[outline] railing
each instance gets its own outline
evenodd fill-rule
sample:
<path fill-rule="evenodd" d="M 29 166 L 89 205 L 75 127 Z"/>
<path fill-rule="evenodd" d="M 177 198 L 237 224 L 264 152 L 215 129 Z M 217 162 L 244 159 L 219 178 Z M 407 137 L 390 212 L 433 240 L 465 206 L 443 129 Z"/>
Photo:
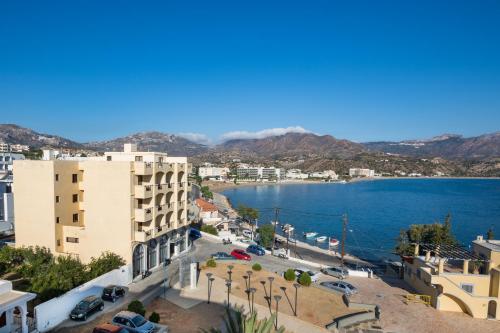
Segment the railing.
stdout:
<path fill-rule="evenodd" d="M 186 183 L 183 182 L 179 182 L 178 184 L 179 188 L 184 188 L 184 184 Z"/>

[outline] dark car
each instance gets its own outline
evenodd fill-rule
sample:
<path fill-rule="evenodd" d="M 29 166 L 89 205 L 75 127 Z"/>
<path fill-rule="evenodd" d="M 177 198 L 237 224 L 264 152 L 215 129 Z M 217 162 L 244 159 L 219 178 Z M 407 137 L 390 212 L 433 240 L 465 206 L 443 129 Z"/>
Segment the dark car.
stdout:
<path fill-rule="evenodd" d="M 251 260 L 251 256 L 248 254 L 243 250 L 239 249 L 236 249 L 231 252 L 231 256 L 232 256 L 237 259 L 242 260 Z"/>
<path fill-rule="evenodd" d="M 125 290 L 123 287 L 114 285 L 109 285 L 103 289 L 102 295 L 102 299 L 105 300 L 110 301 L 114 303 L 117 299 L 124 296 L 125 294 Z"/>
<path fill-rule="evenodd" d="M 246 250 L 249 253 L 253 253 L 257 255 L 257 256 L 261 256 L 265 255 L 265 249 L 260 246 L 252 244 L 253 245 L 249 245 Z"/>
<path fill-rule="evenodd" d="M 73 320 L 86 320 L 89 316 L 98 311 L 102 311 L 104 308 L 104 304 L 101 298 L 94 296 L 88 296 L 79 302 L 71 312 L 69 317 Z"/>
<path fill-rule="evenodd" d="M 202 235 L 200 231 L 196 229 L 190 229 L 189 233 L 189 237 L 193 240 L 194 240 L 198 239 L 202 237 Z"/>
<path fill-rule="evenodd" d="M 225 252 L 218 252 L 213 254 L 212 253 L 211 257 L 216 260 L 232 260 L 235 258 L 229 254 Z"/>
<path fill-rule="evenodd" d="M 92 333 L 129 333 L 127 329 L 121 327 L 116 325 L 105 323 L 97 326 L 93 329 Z"/>

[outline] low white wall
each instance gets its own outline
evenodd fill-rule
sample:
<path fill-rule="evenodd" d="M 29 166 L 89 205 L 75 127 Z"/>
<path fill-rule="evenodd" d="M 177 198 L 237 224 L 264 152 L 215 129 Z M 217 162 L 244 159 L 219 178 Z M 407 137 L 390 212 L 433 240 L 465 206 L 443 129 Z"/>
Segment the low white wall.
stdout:
<path fill-rule="evenodd" d="M 69 317 L 71 311 L 79 301 L 88 296 L 93 295 L 101 295 L 103 287 L 114 284 L 125 286 L 131 283 L 132 279 L 132 270 L 131 265 L 126 265 L 118 269 L 114 270 L 69 291 L 63 295 L 43 303 L 35 307 L 35 314 L 38 332 L 46 332 L 54 328 Z"/>
<path fill-rule="evenodd" d="M 361 277 L 370 278 L 372 277 L 372 273 L 367 271 L 351 270 L 349 268 L 348 273 L 348 275 L 352 277 Z"/>

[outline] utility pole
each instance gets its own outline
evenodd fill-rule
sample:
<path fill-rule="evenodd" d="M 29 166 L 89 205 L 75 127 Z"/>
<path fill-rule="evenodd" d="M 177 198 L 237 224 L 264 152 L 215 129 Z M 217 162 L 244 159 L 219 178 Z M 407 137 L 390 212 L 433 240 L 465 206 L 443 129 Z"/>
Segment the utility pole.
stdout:
<path fill-rule="evenodd" d="M 343 214 L 343 222 L 342 239 L 341 258 L 341 263 L 343 267 L 344 265 L 345 245 L 346 240 L 346 236 L 348 219 L 347 214 Z"/>
<path fill-rule="evenodd" d="M 278 222 L 278 217 L 280 209 L 281 208 L 276 207 L 275 210 L 275 218 L 274 223 L 273 238 L 272 249 L 272 253 L 274 252 L 274 248 L 276 243 L 276 230 Z"/>

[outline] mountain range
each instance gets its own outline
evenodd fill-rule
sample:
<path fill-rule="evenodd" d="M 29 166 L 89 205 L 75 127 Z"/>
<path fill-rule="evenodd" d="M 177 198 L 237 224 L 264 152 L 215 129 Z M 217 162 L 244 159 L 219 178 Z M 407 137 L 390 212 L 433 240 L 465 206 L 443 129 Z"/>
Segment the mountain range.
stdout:
<path fill-rule="evenodd" d="M 25 144 L 37 149 L 44 147 L 85 149 L 96 151 L 118 151 L 122 149 L 124 142 L 136 143 L 142 151 L 160 151 L 167 152 L 173 156 L 184 156 L 206 158 L 222 157 L 241 158 L 252 160 L 276 160 L 283 159 L 288 160 L 311 159 L 355 159 L 361 155 L 399 155 L 417 158 L 438 158 L 461 161 L 468 160 L 486 160 L 494 158 L 500 158 L 500 132 L 468 138 L 459 135 L 447 134 L 427 140 L 408 140 L 397 142 L 383 141 L 379 142 L 357 143 L 348 140 L 338 139 L 330 135 L 318 135 L 311 133 L 290 133 L 258 139 L 233 139 L 212 147 L 196 143 L 177 135 L 159 132 L 142 132 L 110 140 L 81 143 L 55 135 L 39 133 L 28 128 L 24 128 L 13 124 L 0 124 L 0 142 Z"/>

